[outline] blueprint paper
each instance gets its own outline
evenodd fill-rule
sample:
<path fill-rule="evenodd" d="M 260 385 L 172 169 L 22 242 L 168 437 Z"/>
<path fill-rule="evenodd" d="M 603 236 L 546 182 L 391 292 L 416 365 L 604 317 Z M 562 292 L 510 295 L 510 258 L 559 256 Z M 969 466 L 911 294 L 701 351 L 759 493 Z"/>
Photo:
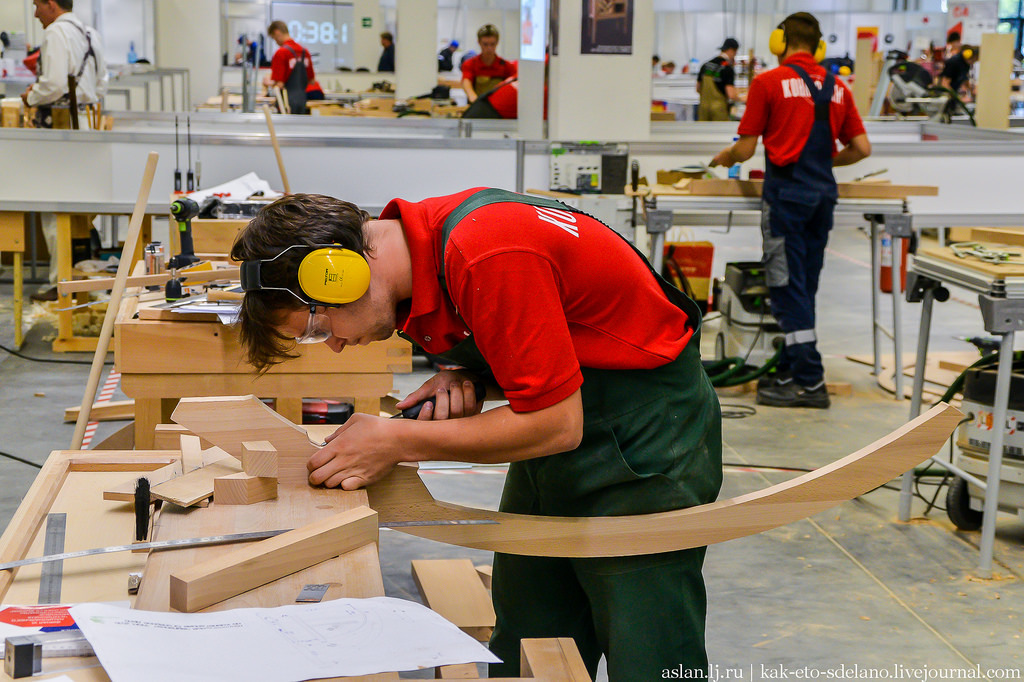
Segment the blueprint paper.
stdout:
<path fill-rule="evenodd" d="M 493 654 L 444 618 L 418 603 L 386 597 L 366 599 L 340 599 L 312 605 L 293 605 L 263 609 L 242 609 L 196 614 L 141 611 L 98 604 L 80 604 L 70 611 L 113 682 L 145 680 L 155 682 L 246 680 L 250 682 L 284 682 L 409 670 L 460 663 L 500 661 Z"/>

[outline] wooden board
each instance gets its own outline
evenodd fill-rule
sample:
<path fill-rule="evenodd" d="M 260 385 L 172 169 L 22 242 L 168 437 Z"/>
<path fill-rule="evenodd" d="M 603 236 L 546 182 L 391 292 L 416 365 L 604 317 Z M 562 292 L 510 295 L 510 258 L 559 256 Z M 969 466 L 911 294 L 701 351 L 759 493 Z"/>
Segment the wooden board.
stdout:
<path fill-rule="evenodd" d="M 89 415 L 90 421 L 124 421 L 134 419 L 134 400 L 126 400 L 122 401 L 110 401 L 103 403 L 95 403 L 92 407 Z M 81 407 L 75 407 L 65 408 L 64 422 L 76 422 Z"/>
<path fill-rule="evenodd" d="M 938 188 L 934 186 L 886 184 L 862 182 L 863 183 L 838 183 L 839 197 L 849 199 L 901 199 L 910 196 L 938 196 Z M 708 179 L 690 180 L 681 193 L 700 196 L 732 196 L 761 197 L 763 180 Z"/>
<path fill-rule="evenodd" d="M 228 254 L 239 232 L 248 225 L 249 220 L 226 219 L 222 220 L 202 219 L 193 219 L 192 224 L 192 234 L 195 252 L 200 252 L 224 254 Z"/>
<path fill-rule="evenodd" d="M 1024 227 L 1010 228 L 997 228 L 972 227 L 968 228 L 958 228 L 967 231 L 967 235 L 964 239 L 954 240 L 951 234 L 948 241 L 974 241 L 1013 246 L 1024 247 Z"/>
<path fill-rule="evenodd" d="M 1019 257 L 1014 260 L 1021 262 L 995 263 L 989 263 L 974 257 L 959 258 L 955 255 L 950 247 L 926 246 L 920 249 L 919 253 L 971 270 L 998 278 L 1005 277 L 1015 277 L 1024 276 L 1024 257 Z M 984 244 L 988 247 L 997 250 L 1002 250 L 998 244 Z"/>
<path fill-rule="evenodd" d="M 466 519 L 492 520 L 495 524 L 408 526 L 397 529 L 410 534 L 466 547 L 525 555 L 584 557 L 634 555 L 667 552 L 721 542 L 772 529 L 823 511 L 883 485 L 938 452 L 963 415 L 950 405 L 941 404 L 887 436 L 835 462 L 781 484 L 739 497 L 681 510 L 634 516 L 565 518 L 509 514 L 437 502 L 422 483 L 415 467 L 400 464 L 386 477 L 368 488 L 372 508 L 379 512 L 381 521 L 416 521 Z M 282 466 L 292 447 L 277 438 L 306 447 L 309 441 L 299 427 L 284 428 L 287 421 L 256 401 L 235 399 L 217 405 L 217 398 L 206 401 L 204 423 L 193 430 L 215 442 L 218 435 L 225 439 L 224 448 L 240 447 L 239 429 L 245 427 L 248 439 L 269 440 L 282 456 Z M 218 413 L 228 407 L 232 425 L 226 429 Z"/>
<path fill-rule="evenodd" d="M 426 605 L 478 641 L 488 641 L 494 628 L 496 617 L 491 598 L 470 559 L 447 559 L 443 560 L 412 560 L 411 565 L 412 576 Z"/>
<path fill-rule="evenodd" d="M 1013 33 L 987 33 L 982 35 L 978 69 L 978 79 L 976 90 L 975 120 L 978 128 L 983 128 L 1004 130 L 1009 128 L 1011 81 L 1013 75 L 1014 53 L 1016 39 Z"/>
<path fill-rule="evenodd" d="M 856 68 L 852 91 L 858 113 L 863 117 L 867 115 L 870 110 L 873 91 L 875 87 L 873 61 L 874 63 L 874 38 L 857 38 L 855 50 L 855 62 Z"/>
<path fill-rule="evenodd" d="M 155 486 L 151 490 L 151 497 L 170 502 L 182 507 L 189 507 L 213 496 L 214 492 L 214 480 L 219 477 L 241 472 L 241 463 L 231 458 L 226 458 L 203 467 Z"/>
<path fill-rule="evenodd" d="M 116 501 L 134 503 L 136 486 L 139 478 L 148 478 L 151 488 L 183 474 L 180 460 L 161 468 L 123 481 L 104 490 L 101 497 L 107 501 Z"/>
<path fill-rule="evenodd" d="M 319 448 L 310 441 L 305 431 L 272 410 L 253 396 L 245 396 L 206 398 L 183 398 L 171 416 L 174 421 L 206 439 L 234 456 L 242 458 L 243 442 L 254 441 L 267 441 L 278 451 L 278 479 L 282 486 L 308 486 L 308 473 L 306 463 L 311 455 Z"/>
<path fill-rule="evenodd" d="M 716 543 L 761 532 L 816 514 L 885 484 L 939 451 L 963 414 L 949 405 L 941 404 L 887 436 L 846 457 L 784 483 L 738 497 L 686 509 L 637 516 L 565 518 L 507 514 L 435 501 L 426 489 L 413 466 L 398 465 L 389 476 L 368 489 L 372 507 L 381 514 L 381 520 L 484 519 L 498 522 L 491 525 L 417 526 L 398 528 L 402 532 L 460 546 L 525 555 L 586 557 L 635 555 L 671 551 Z"/>
<path fill-rule="evenodd" d="M 378 541 L 377 514 L 367 507 L 359 507 L 314 522 L 278 536 L 245 546 L 172 574 L 170 578 L 170 605 L 179 611 L 193 612 L 321 562 Z"/>

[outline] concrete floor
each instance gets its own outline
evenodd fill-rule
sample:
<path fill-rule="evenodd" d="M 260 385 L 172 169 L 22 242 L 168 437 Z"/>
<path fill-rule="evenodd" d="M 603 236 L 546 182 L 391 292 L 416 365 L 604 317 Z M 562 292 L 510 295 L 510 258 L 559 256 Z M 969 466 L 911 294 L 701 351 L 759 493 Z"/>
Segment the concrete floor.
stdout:
<path fill-rule="evenodd" d="M 763 534 L 710 547 L 705 568 L 709 597 L 708 648 L 718 673 L 736 679 L 779 679 L 779 666 L 788 671 L 806 667 L 821 671 L 852 666 L 884 668 L 928 668 L 933 676 L 948 668 L 1024 668 L 1024 521 L 1004 513 L 998 519 L 995 580 L 976 578 L 978 533 L 956 532 L 943 512 L 935 510 L 923 518 L 924 503 L 915 499 L 915 521 L 906 525 L 895 522 L 896 492 L 881 489 L 809 519 Z M 868 241 L 855 230 L 837 230 L 832 237 L 819 297 L 819 332 L 829 380 L 850 382 L 853 396 L 836 398 L 830 411 L 759 408 L 753 416 L 724 421 L 726 471 L 723 498 L 753 491 L 792 477 L 790 472 L 735 465 L 815 468 L 852 452 L 906 422 L 908 405 L 879 390 L 867 367 L 843 359 L 849 353 L 871 353 Z M 80 403 L 87 365 L 43 365 L 0 354 L 0 450 L 40 463 L 50 450 L 68 447 L 74 426 L 61 423 L 63 408 Z M 408 565 L 411 558 L 467 557 L 489 563 L 489 555 L 384 531 L 380 544 L 387 594 L 417 600 Z M 484 507 L 497 504 L 503 480 L 502 469 L 426 471 L 424 480 L 438 499 Z M 935 307 L 932 349 L 963 350 L 970 348 L 953 337 L 984 334 L 974 295 L 953 290 L 953 300 Z M 0 527 L 5 526 L 35 474 L 35 469 L 0 457 Z M 730 234 L 713 234 L 716 247 L 715 273 L 720 275 L 726 261 L 759 259 L 759 243 L 753 231 L 735 230 Z M 9 319 L 10 284 L 0 284 L 0 343 L 9 346 L 13 335 Z M 43 339 L 53 331 L 39 324 L 29 334 L 23 352 L 40 357 L 53 357 Z M 915 348 L 918 308 L 909 305 L 904 324 L 907 353 Z M 430 375 L 423 366 L 413 374 L 396 376 L 396 387 L 404 395 Z M 722 396 L 722 403 L 753 406 L 752 396 Z M 703 340 L 710 356 L 715 323 L 709 323 Z M 98 439 L 119 425 L 103 424 Z M 60 355 L 61 359 L 91 359 L 82 355 Z M 903 670 L 904 677 L 923 673 Z"/>

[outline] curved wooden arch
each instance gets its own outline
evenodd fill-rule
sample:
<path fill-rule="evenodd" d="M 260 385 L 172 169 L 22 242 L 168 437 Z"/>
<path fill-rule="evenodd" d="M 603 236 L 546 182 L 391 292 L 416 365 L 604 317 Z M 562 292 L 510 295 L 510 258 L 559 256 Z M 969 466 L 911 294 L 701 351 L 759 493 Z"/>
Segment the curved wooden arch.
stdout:
<path fill-rule="evenodd" d="M 399 465 L 390 475 L 367 489 L 371 507 L 378 512 L 380 521 L 436 521 L 466 519 L 489 520 L 494 524 L 411 526 L 399 528 L 402 532 L 459 546 L 522 555 L 574 557 L 624 556 L 659 553 L 713 544 L 762 532 L 808 517 L 866 493 L 890 481 L 938 452 L 963 416 L 959 410 L 942 403 L 897 430 L 854 453 L 818 469 L 759 491 L 691 508 L 644 515 L 604 517 L 550 517 L 510 514 L 435 501 L 420 479 L 415 465 Z M 200 403 L 183 400 L 171 418 L 229 452 L 240 449 L 240 440 L 271 440 L 280 451 L 302 460 L 301 476 L 305 475 L 304 460 L 315 447 L 297 426 L 282 430 L 287 421 L 250 396 L 243 398 L 228 398 L 237 418 L 225 421 L 210 398 Z M 229 426 L 244 423 L 243 436 Z M 211 414 L 221 428 L 211 428 Z"/>

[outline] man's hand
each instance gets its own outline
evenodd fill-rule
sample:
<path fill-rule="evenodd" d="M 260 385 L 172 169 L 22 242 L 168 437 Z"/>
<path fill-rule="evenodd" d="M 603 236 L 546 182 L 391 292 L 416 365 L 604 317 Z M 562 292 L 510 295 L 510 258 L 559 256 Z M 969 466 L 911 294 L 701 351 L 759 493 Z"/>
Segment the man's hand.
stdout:
<path fill-rule="evenodd" d="M 732 147 L 730 146 L 717 154 L 710 163 L 710 167 L 714 167 L 718 166 L 729 167 L 734 164 L 732 152 Z"/>
<path fill-rule="evenodd" d="M 310 484 L 354 490 L 374 482 L 385 476 L 401 459 L 393 449 L 393 436 L 387 432 L 397 424 L 386 419 L 358 413 L 352 415 L 347 422 L 327 438 L 327 445 L 312 456 L 307 463 Z"/>
<path fill-rule="evenodd" d="M 22 94 L 21 98 L 26 106 L 28 106 L 28 96 L 32 89 L 32 85 L 29 85 Z"/>
<path fill-rule="evenodd" d="M 460 371 L 446 370 L 437 374 L 419 387 L 396 405 L 396 409 L 403 410 L 409 408 L 432 396 L 436 399 L 434 404 L 425 403 L 416 419 L 421 421 L 452 419 L 475 415 L 481 411 L 482 403 L 477 401 L 473 382 L 475 378 L 471 373 Z"/>

